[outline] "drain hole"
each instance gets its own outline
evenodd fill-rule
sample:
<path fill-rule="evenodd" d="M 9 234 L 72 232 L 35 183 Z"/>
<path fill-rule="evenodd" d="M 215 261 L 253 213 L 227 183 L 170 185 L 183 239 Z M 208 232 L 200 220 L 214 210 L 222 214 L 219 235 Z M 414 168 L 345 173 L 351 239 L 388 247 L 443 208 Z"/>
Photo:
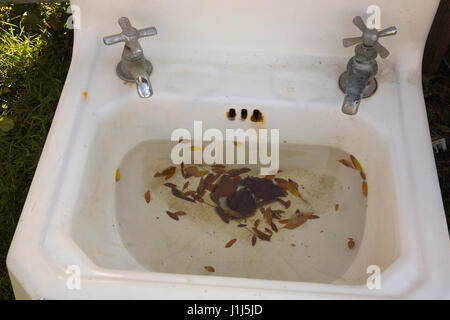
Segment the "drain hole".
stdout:
<path fill-rule="evenodd" d="M 245 109 L 241 109 L 241 120 L 245 120 L 247 118 L 248 114 L 247 110 Z"/>
<path fill-rule="evenodd" d="M 227 118 L 230 120 L 234 120 L 236 117 L 236 113 L 235 109 L 231 108 L 227 113 Z"/>
<path fill-rule="evenodd" d="M 254 109 L 251 117 L 250 120 L 254 122 L 260 122 L 264 121 L 263 114 L 257 109 L 255 109 L 255 111 Z"/>

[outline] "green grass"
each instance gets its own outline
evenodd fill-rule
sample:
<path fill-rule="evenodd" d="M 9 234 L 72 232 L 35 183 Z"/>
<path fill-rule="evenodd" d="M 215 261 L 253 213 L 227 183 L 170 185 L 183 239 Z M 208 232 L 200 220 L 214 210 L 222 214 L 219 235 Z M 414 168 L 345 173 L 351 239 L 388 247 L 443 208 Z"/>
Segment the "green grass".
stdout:
<path fill-rule="evenodd" d="M 12 299 L 13 295 L 6 267 L 6 256 L 33 176 L 53 118 L 70 63 L 72 48 L 73 32 L 64 26 L 68 17 L 66 13 L 66 4 L 34 4 L 30 5 L 13 5 L 0 7 L 0 166 L 0 299 Z"/>

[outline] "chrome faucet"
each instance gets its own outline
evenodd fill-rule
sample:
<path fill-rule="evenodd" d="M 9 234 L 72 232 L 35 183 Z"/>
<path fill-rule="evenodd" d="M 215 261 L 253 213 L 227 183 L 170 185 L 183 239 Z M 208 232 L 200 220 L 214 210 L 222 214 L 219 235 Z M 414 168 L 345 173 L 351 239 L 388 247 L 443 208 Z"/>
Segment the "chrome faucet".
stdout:
<path fill-rule="evenodd" d="M 376 59 L 378 53 L 384 59 L 391 53 L 377 41 L 381 37 L 391 36 L 397 33 L 396 27 L 392 27 L 379 31 L 367 28 L 361 17 L 358 16 L 353 19 L 353 23 L 364 33 L 359 37 L 347 38 L 343 40 L 344 47 L 349 47 L 355 45 L 355 56 L 350 59 L 347 65 L 347 71 L 342 74 L 339 79 L 339 85 L 341 89 L 345 94 L 344 101 L 342 107 L 342 112 L 349 115 L 354 115 L 357 113 L 361 99 L 369 97 L 377 90 L 377 83 L 375 76 L 378 70 Z"/>
<path fill-rule="evenodd" d="M 156 35 L 157 31 L 155 27 L 150 27 L 139 30 L 131 26 L 129 19 L 126 17 L 120 17 L 118 22 L 122 30 L 122 33 L 104 37 L 103 41 L 105 45 L 110 45 L 125 41 L 125 45 L 122 54 L 121 61 L 117 64 L 116 71 L 117 74 L 122 80 L 136 83 L 138 95 L 142 98 L 147 98 L 153 95 L 153 90 L 149 78 L 153 68 L 151 63 L 144 57 L 143 50 L 138 40 L 140 38 Z"/>

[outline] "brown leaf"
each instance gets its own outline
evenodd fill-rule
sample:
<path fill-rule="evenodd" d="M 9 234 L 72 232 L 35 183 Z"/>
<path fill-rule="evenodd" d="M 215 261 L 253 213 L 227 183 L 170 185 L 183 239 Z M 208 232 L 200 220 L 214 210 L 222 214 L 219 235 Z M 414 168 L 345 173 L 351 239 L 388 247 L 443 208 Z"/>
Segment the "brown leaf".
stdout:
<path fill-rule="evenodd" d="M 188 181 L 183 185 L 183 189 L 181 190 L 185 190 L 189 185 L 189 181 Z"/>
<path fill-rule="evenodd" d="M 296 244 L 293 243 L 289 244 L 293 247 L 296 247 Z"/>
<path fill-rule="evenodd" d="M 348 247 L 350 250 L 355 246 L 355 242 L 354 242 L 353 238 L 348 238 L 348 244 L 347 242 Z"/>
<path fill-rule="evenodd" d="M 341 163 L 347 167 L 354 169 L 354 168 L 352 164 L 349 160 L 345 159 L 340 159 L 342 160 L 336 160 Z"/>
<path fill-rule="evenodd" d="M 181 192 L 181 191 L 176 188 L 172 188 L 172 193 L 174 196 L 184 200 L 186 200 L 190 202 L 194 202 L 195 204 L 195 200 L 184 195 L 185 194 Z"/>
<path fill-rule="evenodd" d="M 312 213 L 310 212 L 305 213 L 301 213 L 300 210 L 297 210 L 296 213 L 289 218 L 286 223 L 284 221 L 286 220 L 282 220 L 278 221 L 286 225 L 284 227 L 284 228 L 289 229 L 294 229 L 302 225 L 303 224 L 311 217 Z"/>
<path fill-rule="evenodd" d="M 212 171 L 218 174 L 222 174 L 226 172 L 223 168 L 218 167 L 214 167 L 213 166 Z"/>
<path fill-rule="evenodd" d="M 194 176 L 195 177 L 200 177 L 201 175 L 200 171 L 199 171 L 198 167 L 194 166 L 189 166 L 184 168 L 185 175 L 188 177 Z"/>
<path fill-rule="evenodd" d="M 147 190 L 145 194 L 145 199 L 148 204 L 151 200 L 151 197 L 150 190 Z"/>
<path fill-rule="evenodd" d="M 229 219 L 230 219 L 228 214 L 220 207 L 215 207 L 216 212 L 225 223 L 229 223 Z"/>
<path fill-rule="evenodd" d="M 172 166 L 169 167 L 165 169 L 160 173 L 159 172 L 155 173 L 154 177 L 165 177 L 165 180 L 167 180 L 174 175 L 176 171 L 176 167 Z"/>
<path fill-rule="evenodd" d="M 182 216 L 186 215 L 186 212 L 182 211 L 178 211 L 174 213 L 178 216 Z"/>
<path fill-rule="evenodd" d="M 191 190 L 184 192 L 184 195 L 187 196 L 194 196 L 196 193 L 196 191 L 192 190 Z"/>
<path fill-rule="evenodd" d="M 272 210 L 272 218 L 275 219 L 279 219 L 281 218 L 281 214 L 285 213 L 284 212 L 283 210 Z"/>
<path fill-rule="evenodd" d="M 282 178 L 275 178 L 275 180 L 274 178 L 275 182 L 283 185 L 287 185 L 288 181 Z"/>
<path fill-rule="evenodd" d="M 238 224 L 238 227 L 245 227 L 248 225 L 244 224 Z"/>
<path fill-rule="evenodd" d="M 215 272 L 215 271 L 214 267 L 210 266 L 204 266 L 204 269 L 209 272 Z"/>
<path fill-rule="evenodd" d="M 319 219 L 320 217 L 316 215 L 312 214 L 309 218 L 310 219 Z"/>
<path fill-rule="evenodd" d="M 189 178 L 186 174 L 184 170 L 184 162 L 182 162 L 180 168 L 181 166 L 181 173 L 184 179 L 185 177 L 185 179 Z"/>
<path fill-rule="evenodd" d="M 207 175 L 204 182 L 204 189 L 211 191 L 212 189 L 213 184 L 215 181 L 219 176 L 220 175 L 216 175 L 211 173 Z"/>
<path fill-rule="evenodd" d="M 257 228 L 259 226 L 260 220 L 258 219 L 254 221 L 254 227 Z"/>
<path fill-rule="evenodd" d="M 252 244 L 252 246 L 255 246 L 257 239 L 255 235 L 253 235 L 251 240 Z"/>
<path fill-rule="evenodd" d="M 268 233 L 270 234 L 274 233 L 269 229 L 268 229 L 266 226 L 264 230 Z"/>
<path fill-rule="evenodd" d="M 268 235 L 259 230 L 255 227 L 252 227 L 252 229 L 255 233 L 258 238 L 262 240 L 269 241 L 270 241 L 271 237 L 271 235 Z"/>
<path fill-rule="evenodd" d="M 335 204 L 335 211 L 338 211 L 339 209 L 339 204 Z"/>
<path fill-rule="evenodd" d="M 202 178 L 204 177 L 201 177 L 198 185 L 196 191 L 199 196 L 200 196 L 201 198 L 204 193 L 205 188 L 204 181 L 206 181 Z"/>
<path fill-rule="evenodd" d="M 178 214 L 177 216 L 176 214 L 169 211 L 166 211 L 167 215 L 173 219 L 175 220 L 179 220 Z"/>
<path fill-rule="evenodd" d="M 171 183 L 165 183 L 164 186 L 166 186 L 170 188 L 177 188 L 177 186 L 175 184 Z"/>
<path fill-rule="evenodd" d="M 267 208 L 269 209 L 265 210 L 264 215 L 265 219 L 266 219 L 268 224 L 271 225 L 272 221 L 272 212 L 271 208 Z"/>
<path fill-rule="evenodd" d="M 246 173 L 252 170 L 248 168 L 240 168 L 238 169 L 233 169 L 228 171 L 227 174 L 231 177 Z"/>
<path fill-rule="evenodd" d="M 235 238 L 233 239 L 228 242 L 227 243 L 225 246 L 225 248 L 229 248 L 238 240 Z"/>
<path fill-rule="evenodd" d="M 276 224 L 272 222 L 271 225 L 272 230 L 276 232 L 278 232 L 278 229 L 276 225 L 274 225 Z"/>
<path fill-rule="evenodd" d="M 278 198 L 279 199 L 275 199 L 279 202 L 286 208 L 284 209 L 288 209 L 291 205 L 291 201 L 290 200 L 286 201 L 283 200 Z"/>

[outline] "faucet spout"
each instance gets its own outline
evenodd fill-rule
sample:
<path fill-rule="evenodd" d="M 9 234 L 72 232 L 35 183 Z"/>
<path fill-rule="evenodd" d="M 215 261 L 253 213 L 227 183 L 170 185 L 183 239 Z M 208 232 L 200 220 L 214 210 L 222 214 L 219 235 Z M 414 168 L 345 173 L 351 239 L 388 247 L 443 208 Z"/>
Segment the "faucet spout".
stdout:
<path fill-rule="evenodd" d="M 356 115 L 362 98 L 366 98 L 374 93 L 377 87 L 377 84 L 375 79 L 375 75 L 377 71 L 377 64 L 375 60 L 370 61 L 360 62 L 354 57 L 348 62 L 347 71 L 341 75 L 339 82 L 341 89 L 344 91 L 345 95 L 344 101 L 342 107 L 342 113 L 349 115 Z"/>
<path fill-rule="evenodd" d="M 347 95 L 346 94 L 342 107 L 342 112 L 345 114 L 349 115 L 353 115 L 357 114 L 361 99 L 356 99 Z"/>
<path fill-rule="evenodd" d="M 142 98 L 148 98 L 152 96 L 153 94 L 153 90 L 151 84 L 147 75 L 140 75 L 136 77 L 136 83 L 138 95 Z"/>

